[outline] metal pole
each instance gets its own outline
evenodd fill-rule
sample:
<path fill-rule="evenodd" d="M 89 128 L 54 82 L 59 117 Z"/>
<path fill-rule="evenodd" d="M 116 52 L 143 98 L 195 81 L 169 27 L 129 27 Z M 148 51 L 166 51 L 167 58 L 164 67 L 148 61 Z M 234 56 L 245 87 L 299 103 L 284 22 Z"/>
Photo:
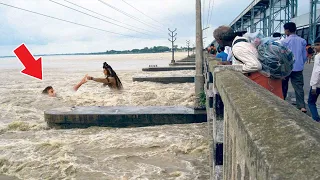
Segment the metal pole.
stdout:
<path fill-rule="evenodd" d="M 195 52 L 195 44 L 193 44 L 193 49 L 192 47 L 193 53 L 194 56 Z"/>
<path fill-rule="evenodd" d="M 200 97 L 200 92 L 201 94 L 204 90 L 204 85 L 203 66 L 203 44 L 202 33 L 201 14 L 201 0 L 196 0 L 196 67 L 195 86 L 195 97 L 196 95 L 195 104 L 195 108 L 201 107 L 200 106 L 200 101 L 199 103 Z"/>
<path fill-rule="evenodd" d="M 186 41 L 187 45 L 188 57 L 190 57 L 189 53 L 190 41 L 191 40 L 188 40 Z"/>
<path fill-rule="evenodd" d="M 168 39 L 172 44 L 172 58 L 171 63 L 174 64 L 175 63 L 174 56 L 174 42 L 176 41 L 176 37 L 177 33 L 176 32 L 174 36 L 174 32 L 177 30 L 176 27 L 174 31 L 171 31 L 168 27 L 169 33 L 170 31 L 169 36 L 171 37 L 171 41 L 170 39 Z"/>

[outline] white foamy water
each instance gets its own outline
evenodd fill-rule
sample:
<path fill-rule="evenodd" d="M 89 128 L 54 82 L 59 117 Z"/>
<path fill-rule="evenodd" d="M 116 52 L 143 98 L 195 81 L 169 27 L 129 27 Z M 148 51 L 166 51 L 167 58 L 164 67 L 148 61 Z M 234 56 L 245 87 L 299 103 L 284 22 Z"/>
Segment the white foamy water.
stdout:
<path fill-rule="evenodd" d="M 194 75 L 195 71 L 151 72 L 142 72 L 141 68 L 151 65 L 166 66 L 170 63 L 170 53 L 162 54 L 82 56 L 65 56 L 43 57 L 44 81 L 39 81 L 21 74 L 20 71 L 23 67 L 16 58 L 0 59 L 0 173 L 23 179 L 149 179 L 208 179 L 209 170 L 208 165 L 206 131 L 206 124 L 172 125 L 137 128 L 116 128 L 94 127 L 83 129 L 60 130 L 48 129 L 44 121 L 43 112 L 48 109 L 66 106 L 103 106 L 132 105 L 146 106 L 169 105 L 192 106 L 194 97 L 194 83 L 174 84 L 160 84 L 148 82 L 132 82 L 132 76 L 148 75 L 153 76 L 182 75 Z M 123 84 L 124 88 L 123 92 L 113 92 L 97 83 L 91 82 L 85 84 L 76 92 L 72 92 L 72 87 L 86 74 L 95 77 L 103 77 L 102 70 L 102 64 L 105 60 L 115 69 Z M 58 98 L 51 98 L 41 95 L 41 91 L 48 85 L 52 85 L 58 94 Z M 177 53 L 177 60 L 186 57 L 185 53 Z"/>

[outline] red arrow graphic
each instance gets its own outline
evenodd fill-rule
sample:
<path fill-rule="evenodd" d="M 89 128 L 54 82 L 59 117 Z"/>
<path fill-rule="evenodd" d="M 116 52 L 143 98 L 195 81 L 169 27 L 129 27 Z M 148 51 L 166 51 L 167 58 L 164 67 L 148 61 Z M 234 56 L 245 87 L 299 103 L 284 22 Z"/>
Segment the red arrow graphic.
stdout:
<path fill-rule="evenodd" d="M 25 74 L 36 78 L 42 80 L 42 62 L 41 57 L 37 60 L 35 60 L 35 59 L 24 44 L 23 44 L 14 50 L 14 52 L 24 66 L 26 68 L 20 72 Z"/>

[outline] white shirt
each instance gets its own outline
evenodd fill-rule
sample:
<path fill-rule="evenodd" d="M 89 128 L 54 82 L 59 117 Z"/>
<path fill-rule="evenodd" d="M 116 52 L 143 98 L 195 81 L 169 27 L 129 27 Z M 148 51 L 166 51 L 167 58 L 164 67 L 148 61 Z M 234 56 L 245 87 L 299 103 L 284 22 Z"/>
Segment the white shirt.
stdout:
<path fill-rule="evenodd" d="M 230 46 L 225 46 L 225 51 L 224 52 L 228 54 L 227 61 L 231 61 L 231 59 L 233 55 L 232 54 L 232 50 Z"/>
<path fill-rule="evenodd" d="M 320 54 L 318 53 L 315 57 L 313 70 L 312 73 L 310 81 L 310 85 L 312 88 L 313 89 L 320 88 Z"/>
<path fill-rule="evenodd" d="M 262 69 L 262 66 L 259 60 L 258 59 L 258 53 L 256 48 L 252 43 L 246 42 L 239 42 L 235 44 L 233 43 L 239 39 L 244 39 L 249 40 L 243 37 L 236 37 L 232 44 L 233 44 L 232 51 L 234 57 L 233 58 L 233 64 L 241 64 L 243 65 L 243 69 L 242 71 L 243 73 L 247 73 L 259 71 Z"/>

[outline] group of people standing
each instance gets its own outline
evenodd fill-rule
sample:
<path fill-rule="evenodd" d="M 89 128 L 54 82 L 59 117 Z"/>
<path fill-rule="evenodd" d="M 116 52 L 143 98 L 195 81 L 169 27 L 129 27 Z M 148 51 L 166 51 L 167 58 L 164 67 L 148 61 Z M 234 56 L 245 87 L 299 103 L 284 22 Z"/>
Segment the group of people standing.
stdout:
<path fill-rule="evenodd" d="M 254 45 L 248 41 L 247 41 L 245 37 L 238 36 L 231 27 L 225 26 L 221 26 L 216 29 L 213 34 L 216 41 L 219 45 L 219 47 L 227 47 L 232 49 L 230 53 L 227 56 L 227 60 L 222 60 L 221 65 L 239 64 L 243 65 L 242 73 L 255 82 L 284 100 L 287 98 L 289 79 L 295 92 L 297 108 L 302 112 L 306 113 L 307 111 L 304 99 L 304 91 L 303 87 L 304 85 L 303 72 L 305 63 L 309 63 L 315 51 L 320 53 L 320 38 L 317 38 L 314 43 L 314 48 L 307 44 L 306 40 L 300 37 L 296 33 L 296 24 L 292 22 L 284 24 L 284 27 L 286 38 L 281 39 L 281 33 L 275 33 L 273 37 L 278 39 L 274 40 L 290 50 L 294 57 L 294 62 L 292 72 L 286 77 L 282 79 L 276 79 L 267 77 L 260 72 L 262 68 L 258 58 L 258 52 Z M 310 85 L 311 86 L 309 95 L 308 104 L 313 119 L 320 122 L 320 119 L 317 111 L 316 102 L 320 92 L 320 56 L 318 53 L 314 58 L 314 66 L 311 78 Z M 232 56 L 228 62 L 228 56 Z"/>

